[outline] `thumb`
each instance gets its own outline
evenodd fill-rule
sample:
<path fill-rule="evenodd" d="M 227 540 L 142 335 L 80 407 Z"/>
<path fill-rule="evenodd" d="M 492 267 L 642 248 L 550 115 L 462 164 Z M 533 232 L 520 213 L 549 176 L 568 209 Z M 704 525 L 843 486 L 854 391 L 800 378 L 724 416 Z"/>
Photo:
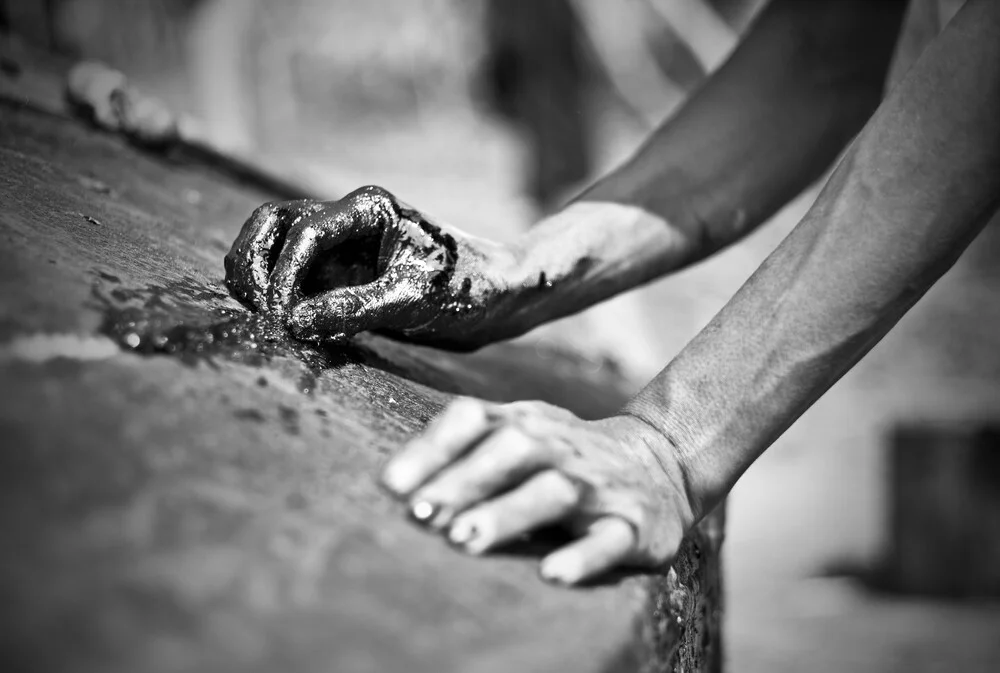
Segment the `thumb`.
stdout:
<path fill-rule="evenodd" d="M 342 342 L 360 332 L 391 326 L 401 318 L 405 321 L 414 319 L 419 306 L 423 303 L 416 296 L 416 301 L 406 301 L 407 293 L 401 291 L 399 279 L 383 276 L 368 284 L 334 289 L 303 300 L 296 304 L 292 310 L 288 326 L 297 338 L 312 341 L 331 341 Z"/>

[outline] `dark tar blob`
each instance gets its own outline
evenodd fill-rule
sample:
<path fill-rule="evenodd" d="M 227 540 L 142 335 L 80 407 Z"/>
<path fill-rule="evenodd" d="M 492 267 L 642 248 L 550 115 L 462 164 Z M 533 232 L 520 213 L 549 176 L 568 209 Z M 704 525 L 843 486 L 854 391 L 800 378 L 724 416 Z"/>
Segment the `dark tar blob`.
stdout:
<path fill-rule="evenodd" d="M 358 349 L 338 349 L 318 347 L 295 340 L 284 326 L 269 316 L 221 305 L 228 295 L 189 279 L 137 289 L 117 286 L 108 291 L 100 282 L 93 287 L 92 296 L 105 315 L 99 330 L 125 349 L 143 355 L 166 355 L 175 357 L 190 365 L 204 363 L 213 366 L 218 359 L 259 366 L 277 357 L 295 358 L 306 366 L 298 384 L 304 392 L 310 393 L 315 390 L 318 373 L 324 369 L 364 361 Z"/>

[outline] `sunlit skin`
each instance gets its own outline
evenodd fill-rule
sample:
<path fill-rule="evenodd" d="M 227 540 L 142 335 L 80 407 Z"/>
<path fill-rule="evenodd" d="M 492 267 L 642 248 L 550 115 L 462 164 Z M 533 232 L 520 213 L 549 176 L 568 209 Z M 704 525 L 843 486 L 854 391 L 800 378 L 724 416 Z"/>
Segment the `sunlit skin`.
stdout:
<path fill-rule="evenodd" d="M 282 314 L 294 332 L 307 339 L 340 339 L 369 328 L 448 348 L 472 348 L 517 334 L 689 265 L 740 239 L 822 174 L 840 153 L 844 155 L 807 215 L 705 329 L 620 412 L 611 418 L 588 422 L 543 403 L 492 404 L 459 398 L 386 465 L 381 479 L 387 490 L 408 504 L 411 517 L 472 554 L 484 553 L 542 525 L 563 523 L 577 539 L 543 558 L 540 571 L 547 580 L 572 586 L 618 566 L 654 573 L 668 567 L 684 533 L 724 498 L 741 474 L 773 441 L 875 344 L 952 264 L 1000 206 L 1000 2 L 969 0 L 898 84 L 879 102 L 906 3 L 776 0 L 766 8 L 733 56 L 629 161 L 511 246 L 500 246 L 445 229 L 456 241 L 456 272 L 442 280 L 437 247 L 400 255 L 399 216 L 392 195 L 370 190 L 336 203 L 295 206 L 309 212 L 291 226 L 265 209 L 250 218 L 226 262 L 229 287 L 250 305 Z M 305 297 L 301 289 L 306 268 L 321 257 L 317 251 L 373 230 L 381 239 L 380 277 L 372 283 Z M 464 314 L 443 311 L 463 288 L 452 281 L 458 276 L 471 278 Z"/>

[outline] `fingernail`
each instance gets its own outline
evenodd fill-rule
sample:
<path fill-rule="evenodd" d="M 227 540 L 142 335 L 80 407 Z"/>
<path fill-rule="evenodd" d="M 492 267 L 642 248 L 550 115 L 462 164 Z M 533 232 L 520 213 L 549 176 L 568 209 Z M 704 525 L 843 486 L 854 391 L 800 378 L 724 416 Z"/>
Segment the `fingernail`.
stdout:
<path fill-rule="evenodd" d="M 448 540 L 455 545 L 465 546 L 474 541 L 479 534 L 478 526 L 467 518 L 458 518 L 451 526 L 448 533 Z"/>
<path fill-rule="evenodd" d="M 379 482 L 388 490 L 399 497 L 408 493 L 406 481 L 395 463 L 390 463 L 384 468 Z"/>
<path fill-rule="evenodd" d="M 563 583 L 557 576 L 553 575 L 551 569 L 550 570 L 544 562 L 539 566 L 539 576 L 544 582 L 555 585 L 562 585 Z"/>
<path fill-rule="evenodd" d="M 421 475 L 426 476 L 426 469 L 421 469 L 421 464 L 412 460 L 415 452 L 418 456 L 424 447 L 416 440 L 412 440 L 405 445 L 400 453 L 389 460 L 383 469 L 381 477 L 382 483 L 390 490 L 399 495 L 406 495 L 414 492 L 421 483 Z"/>
<path fill-rule="evenodd" d="M 438 514 L 441 506 L 422 500 L 413 503 L 410 509 L 410 517 L 419 524 L 426 525 Z"/>
<path fill-rule="evenodd" d="M 573 559 L 565 555 L 556 554 L 548 556 L 542 561 L 539 569 L 539 573 L 543 580 L 551 583 L 565 585 L 571 584 L 578 579 L 576 564 Z"/>

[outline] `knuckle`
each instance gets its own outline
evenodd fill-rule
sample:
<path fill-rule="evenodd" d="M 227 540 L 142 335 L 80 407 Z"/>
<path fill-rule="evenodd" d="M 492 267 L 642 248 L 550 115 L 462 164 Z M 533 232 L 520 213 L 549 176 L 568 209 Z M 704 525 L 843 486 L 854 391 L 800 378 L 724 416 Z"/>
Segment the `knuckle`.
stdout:
<path fill-rule="evenodd" d="M 255 209 L 246 223 L 260 229 L 270 229 L 288 221 L 297 222 L 305 215 L 322 209 L 323 204 L 315 201 L 301 200 L 297 201 L 273 201 L 264 203 Z"/>
<path fill-rule="evenodd" d="M 365 195 L 377 198 L 392 198 L 391 192 L 380 186 L 371 184 L 363 186 L 351 193 L 351 195 Z"/>
<path fill-rule="evenodd" d="M 530 403 L 522 402 L 515 402 L 499 405 L 497 409 L 502 416 L 510 422 L 515 423 L 524 423 L 526 419 L 530 417 L 532 410 Z"/>
<path fill-rule="evenodd" d="M 544 403 L 532 400 L 523 400 L 502 404 L 503 409 L 509 412 L 513 415 L 520 416 L 530 415 L 536 413 L 543 407 Z"/>
<path fill-rule="evenodd" d="M 570 412 L 558 406 L 546 402 L 535 400 L 514 402 L 504 405 L 505 410 L 525 426 L 536 427 L 554 422 L 567 423 L 576 420 L 576 416 Z"/>
<path fill-rule="evenodd" d="M 576 484 L 562 473 L 555 470 L 551 470 L 541 473 L 538 478 L 541 488 L 559 499 L 560 503 L 568 507 L 576 507 L 582 502 L 583 496 L 582 489 L 578 488 Z"/>
<path fill-rule="evenodd" d="M 485 418 L 487 415 L 487 408 L 486 403 L 475 398 L 467 397 L 459 397 L 452 401 L 445 410 L 448 415 L 463 416 L 481 416 Z"/>
<path fill-rule="evenodd" d="M 247 222 L 249 224 L 256 224 L 265 223 L 269 221 L 277 219 L 282 202 L 267 202 L 257 207 L 251 214 Z"/>
<path fill-rule="evenodd" d="M 492 444 L 499 450 L 503 451 L 512 460 L 520 460 L 534 453 L 536 441 L 516 426 L 507 424 L 501 427 L 495 432 Z"/>
<path fill-rule="evenodd" d="M 317 234 L 319 229 L 317 219 L 309 217 L 301 217 L 294 220 L 287 228 L 286 241 L 286 246 L 300 244 Z"/>
<path fill-rule="evenodd" d="M 355 190 L 344 197 L 340 203 L 347 206 L 346 210 L 355 217 L 361 217 L 363 221 L 368 220 L 379 221 L 391 221 L 397 211 L 398 201 L 388 190 L 376 185 L 368 185 Z"/>

